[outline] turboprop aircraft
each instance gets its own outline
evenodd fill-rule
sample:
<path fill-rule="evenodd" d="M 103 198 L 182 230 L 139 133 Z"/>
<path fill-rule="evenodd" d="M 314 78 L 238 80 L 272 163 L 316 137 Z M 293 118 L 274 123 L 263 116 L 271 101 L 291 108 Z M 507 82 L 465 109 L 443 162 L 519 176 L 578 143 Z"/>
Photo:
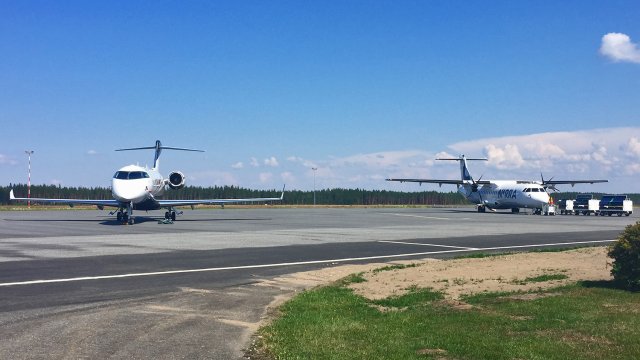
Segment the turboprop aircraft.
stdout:
<path fill-rule="evenodd" d="M 15 198 L 12 188 L 10 192 L 10 200 L 19 201 L 28 201 L 44 203 L 50 203 L 67 204 L 71 206 L 75 204 L 95 205 L 101 210 L 105 207 L 117 207 L 111 214 L 117 213 L 117 221 L 130 224 L 134 224 L 133 210 L 156 210 L 166 208 L 165 219 L 175 221 L 176 217 L 175 206 L 192 206 L 200 204 L 209 204 L 220 205 L 244 202 L 263 202 L 284 200 L 284 187 L 280 197 L 270 198 L 222 199 L 186 200 L 163 200 L 158 198 L 168 189 L 182 189 L 185 185 L 185 176 L 179 171 L 172 171 L 166 179 L 159 173 L 159 158 L 162 150 L 171 150 L 204 152 L 200 150 L 163 146 L 158 139 L 154 146 L 120 149 L 115 151 L 125 151 L 151 149 L 155 150 L 154 164 L 151 169 L 134 165 L 130 165 L 120 168 L 114 175 L 112 179 L 112 193 L 113 199 L 107 200 L 31 198 Z"/>
<path fill-rule="evenodd" d="M 478 212 L 485 212 L 487 208 L 492 211 L 496 209 L 511 209 L 513 213 L 518 213 L 521 208 L 529 208 L 540 214 L 544 206 L 549 204 L 550 198 L 547 189 L 557 190 L 555 185 L 564 184 L 571 184 L 588 183 L 590 184 L 608 182 L 608 180 L 553 180 L 553 178 L 546 180 L 541 176 L 541 181 L 509 180 L 482 180 L 482 177 L 475 181 L 469 172 L 467 166 L 467 161 L 487 161 L 487 158 L 467 158 L 463 155 L 457 158 L 440 158 L 435 160 L 458 161 L 460 165 L 461 180 L 415 179 L 385 179 L 390 181 L 428 183 L 447 184 L 455 184 L 459 192 L 469 201 L 476 204 Z"/>

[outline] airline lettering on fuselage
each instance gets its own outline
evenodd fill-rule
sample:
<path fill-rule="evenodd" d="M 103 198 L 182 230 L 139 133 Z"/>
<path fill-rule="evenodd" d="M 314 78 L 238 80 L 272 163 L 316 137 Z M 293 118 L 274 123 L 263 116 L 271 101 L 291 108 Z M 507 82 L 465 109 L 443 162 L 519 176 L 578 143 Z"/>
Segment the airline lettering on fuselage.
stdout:
<path fill-rule="evenodd" d="M 498 193 L 498 198 L 516 199 L 517 190 L 511 189 L 505 189 L 503 190 L 499 190 Z"/>
<path fill-rule="evenodd" d="M 155 179 L 153 180 L 153 184 L 154 186 L 158 186 L 162 185 L 162 179 Z"/>

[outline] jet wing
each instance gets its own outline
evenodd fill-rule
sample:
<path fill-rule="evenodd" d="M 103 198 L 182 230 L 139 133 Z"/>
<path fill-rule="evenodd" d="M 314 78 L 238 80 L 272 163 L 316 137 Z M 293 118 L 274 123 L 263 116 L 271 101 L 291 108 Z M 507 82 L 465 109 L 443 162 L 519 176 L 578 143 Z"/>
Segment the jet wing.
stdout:
<path fill-rule="evenodd" d="M 40 198 L 16 198 L 14 195 L 13 188 L 10 191 L 10 200 L 15 201 L 27 201 L 43 203 L 65 204 L 71 206 L 75 204 L 84 205 L 90 205 L 103 206 L 118 207 L 122 205 L 118 201 L 113 199 L 109 200 L 103 200 L 81 199 L 62 199 Z"/>
<path fill-rule="evenodd" d="M 470 181 L 460 180 L 456 180 L 434 179 L 418 179 L 400 178 L 396 179 L 391 178 L 385 180 L 387 181 L 410 182 L 416 182 L 421 184 L 424 183 L 433 183 L 441 185 L 444 184 L 453 184 L 457 185 L 470 184 L 472 183 Z M 490 184 L 490 181 L 486 180 L 479 180 L 474 183 L 483 185 Z"/>
<path fill-rule="evenodd" d="M 236 203 L 249 202 L 258 202 L 279 201 L 283 200 L 284 196 L 284 187 L 280 197 L 266 198 L 256 198 L 234 199 L 213 199 L 191 200 L 156 200 L 161 207 L 166 207 L 198 205 L 202 204 L 205 205 L 220 205 Z"/>

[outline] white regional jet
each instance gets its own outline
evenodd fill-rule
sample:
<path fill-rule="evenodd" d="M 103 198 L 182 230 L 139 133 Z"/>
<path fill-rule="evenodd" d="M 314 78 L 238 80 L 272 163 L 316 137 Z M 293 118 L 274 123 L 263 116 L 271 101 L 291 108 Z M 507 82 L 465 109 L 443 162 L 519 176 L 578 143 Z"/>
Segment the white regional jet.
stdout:
<path fill-rule="evenodd" d="M 478 212 L 485 212 L 487 208 L 492 211 L 496 209 L 511 209 L 513 213 L 518 213 L 522 207 L 533 209 L 537 214 L 541 213 L 544 206 L 549 203 L 550 199 L 547 189 L 557 190 L 554 185 L 567 184 L 590 183 L 588 184 L 608 182 L 608 180 L 550 180 L 534 181 L 508 180 L 482 180 L 482 176 L 476 181 L 471 176 L 467 167 L 467 161 L 476 160 L 487 161 L 487 158 L 466 158 L 463 154 L 458 158 L 441 158 L 436 160 L 456 161 L 460 162 L 461 180 L 415 179 L 385 179 L 390 181 L 428 183 L 447 184 L 454 184 L 458 186 L 458 191 L 469 201 L 476 204 Z"/>
<path fill-rule="evenodd" d="M 203 152 L 202 150 L 198 150 L 163 146 L 158 139 L 155 146 L 121 149 L 115 151 L 123 151 L 149 149 L 155 149 L 154 165 L 151 169 L 133 165 L 126 166 L 118 170 L 114 175 L 112 181 L 112 193 L 113 199 L 109 200 L 29 198 L 16 198 L 12 189 L 10 193 L 10 200 L 65 204 L 71 205 L 78 204 L 96 205 L 101 211 L 105 206 L 118 208 L 117 213 L 117 221 L 130 224 L 134 224 L 133 210 L 157 210 L 166 207 L 165 219 L 176 220 L 175 206 L 191 206 L 201 204 L 208 204 L 221 205 L 233 203 L 279 201 L 284 199 L 284 187 L 280 197 L 270 198 L 222 199 L 187 200 L 163 200 L 157 198 L 163 195 L 167 187 L 171 189 L 182 189 L 185 184 L 185 176 L 179 171 L 170 172 L 168 179 L 164 179 L 159 172 L 159 157 L 163 149 L 170 150 L 192 151 Z"/>

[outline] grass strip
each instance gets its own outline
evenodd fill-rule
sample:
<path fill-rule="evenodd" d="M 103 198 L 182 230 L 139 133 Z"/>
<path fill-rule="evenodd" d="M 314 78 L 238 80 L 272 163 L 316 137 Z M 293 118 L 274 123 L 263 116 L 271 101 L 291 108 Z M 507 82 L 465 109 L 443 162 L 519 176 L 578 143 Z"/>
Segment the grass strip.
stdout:
<path fill-rule="evenodd" d="M 427 289 L 411 289 L 407 295 L 373 302 L 357 295 L 345 286 L 346 282 L 339 282 L 333 285 L 305 292 L 280 307 L 281 316 L 259 331 L 260 340 L 251 358 L 280 359 L 558 359 L 640 359 L 640 294 L 617 289 L 607 282 L 580 283 L 522 297 L 511 294 L 483 294 L 466 297 L 465 301 L 474 306 L 461 309 L 442 300 L 440 295 Z M 399 311 L 382 311 L 373 305 L 401 307 Z"/>

